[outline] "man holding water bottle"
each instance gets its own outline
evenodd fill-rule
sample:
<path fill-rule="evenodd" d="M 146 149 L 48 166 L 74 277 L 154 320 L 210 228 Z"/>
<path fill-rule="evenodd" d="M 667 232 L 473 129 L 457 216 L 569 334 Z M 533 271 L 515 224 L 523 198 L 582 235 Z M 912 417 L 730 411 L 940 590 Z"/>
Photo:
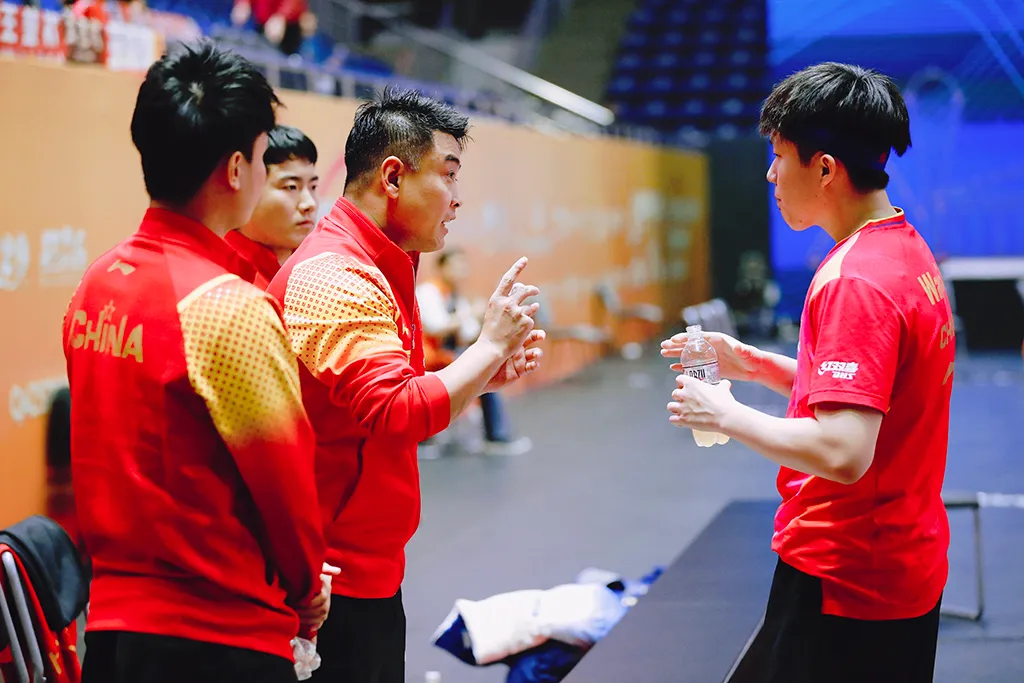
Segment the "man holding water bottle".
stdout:
<path fill-rule="evenodd" d="M 893 149 L 901 156 L 910 145 L 909 115 L 899 89 L 884 75 L 854 66 L 826 62 L 798 72 L 777 85 L 762 107 L 760 129 L 771 141 L 775 156 L 767 175 L 784 219 L 795 231 L 818 225 L 838 243 L 817 269 L 804 304 L 797 359 L 766 352 L 714 331 L 700 334 L 716 351 L 721 382 L 715 385 L 682 373 L 668 408 L 673 425 L 729 436 L 779 464 L 778 487 L 783 500 L 777 512 L 772 546 L 779 556 L 763 625 L 743 664 L 764 682 L 932 682 L 941 598 L 948 572 L 949 527 L 940 492 L 944 476 L 955 343 L 951 311 L 936 263 L 928 245 L 887 197 L 885 166 Z M 757 382 L 791 399 L 786 418 L 771 417 L 734 400 L 728 379 Z M 662 343 L 664 356 L 678 358 L 699 336 L 686 332 Z M 675 370 L 694 365 L 687 357 Z"/>

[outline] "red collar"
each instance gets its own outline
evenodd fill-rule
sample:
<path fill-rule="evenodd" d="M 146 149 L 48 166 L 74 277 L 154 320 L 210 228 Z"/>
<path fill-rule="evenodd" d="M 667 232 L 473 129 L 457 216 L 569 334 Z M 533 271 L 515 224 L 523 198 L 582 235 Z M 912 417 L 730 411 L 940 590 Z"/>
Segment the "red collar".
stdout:
<path fill-rule="evenodd" d="M 236 274 L 250 282 L 254 281 L 256 273 L 255 267 L 243 258 L 225 241 L 204 225 L 190 218 L 166 209 L 150 207 L 146 212 L 138 232 L 158 241 L 180 244 L 195 253 L 219 265 L 229 272 Z"/>
<path fill-rule="evenodd" d="M 365 213 L 344 197 L 340 197 L 331 211 L 331 216 L 337 224 L 346 228 L 357 240 L 364 247 L 370 252 L 371 257 L 375 259 L 383 257 L 388 260 L 395 259 L 402 261 L 400 254 L 411 263 L 414 271 L 418 270 L 420 256 L 419 252 L 406 252 L 387 237 L 384 233 Z"/>
<path fill-rule="evenodd" d="M 251 264 L 268 284 L 280 269 L 280 264 L 274 252 L 264 245 L 249 238 L 239 230 L 232 230 L 225 236 L 224 240 L 237 251 L 240 256 Z"/>

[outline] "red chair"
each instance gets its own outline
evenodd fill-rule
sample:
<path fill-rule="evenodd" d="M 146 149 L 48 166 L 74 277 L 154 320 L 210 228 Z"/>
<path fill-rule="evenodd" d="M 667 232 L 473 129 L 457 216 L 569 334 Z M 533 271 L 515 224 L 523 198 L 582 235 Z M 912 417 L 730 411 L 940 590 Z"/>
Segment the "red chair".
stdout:
<path fill-rule="evenodd" d="M 77 619 L 87 603 L 88 580 L 72 541 L 55 521 L 36 515 L 0 533 L 0 673 L 6 683 L 80 683 L 81 668 L 77 652 Z"/>

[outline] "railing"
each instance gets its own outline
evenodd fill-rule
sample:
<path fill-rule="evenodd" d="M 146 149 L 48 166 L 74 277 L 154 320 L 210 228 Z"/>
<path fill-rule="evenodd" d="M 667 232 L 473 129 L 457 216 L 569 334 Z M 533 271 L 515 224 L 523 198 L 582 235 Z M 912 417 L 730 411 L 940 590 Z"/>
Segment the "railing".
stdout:
<path fill-rule="evenodd" d="M 616 121 L 614 113 L 609 109 L 530 73 L 448 34 L 419 27 L 408 21 L 395 9 L 352 0 L 323 0 L 315 4 L 321 27 L 335 39 L 347 45 L 356 45 L 362 42 L 362 29 L 369 24 L 375 32 L 375 49 L 390 62 L 394 63 L 396 73 L 419 81 L 466 85 L 475 90 L 490 93 L 507 101 L 524 115 L 528 113 L 561 127 L 579 132 L 599 132 Z"/>

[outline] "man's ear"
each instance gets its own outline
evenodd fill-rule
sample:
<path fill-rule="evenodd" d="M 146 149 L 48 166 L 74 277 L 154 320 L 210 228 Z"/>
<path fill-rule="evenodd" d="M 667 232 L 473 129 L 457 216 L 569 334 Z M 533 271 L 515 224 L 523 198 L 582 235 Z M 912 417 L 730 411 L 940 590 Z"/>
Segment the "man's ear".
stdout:
<path fill-rule="evenodd" d="M 239 151 L 234 151 L 227 159 L 223 171 L 226 175 L 226 179 L 229 186 L 235 191 L 239 191 L 242 185 L 241 176 L 241 166 L 246 161 L 244 155 Z"/>
<path fill-rule="evenodd" d="M 826 186 L 834 180 L 837 174 L 838 166 L 837 160 L 831 154 L 822 154 L 819 160 L 819 164 L 821 175 L 821 183 L 822 187 Z"/>
<path fill-rule="evenodd" d="M 382 163 L 380 168 L 382 188 L 389 198 L 393 199 L 397 199 L 401 180 L 406 170 L 405 164 L 398 158 L 394 156 L 388 156 Z"/>

